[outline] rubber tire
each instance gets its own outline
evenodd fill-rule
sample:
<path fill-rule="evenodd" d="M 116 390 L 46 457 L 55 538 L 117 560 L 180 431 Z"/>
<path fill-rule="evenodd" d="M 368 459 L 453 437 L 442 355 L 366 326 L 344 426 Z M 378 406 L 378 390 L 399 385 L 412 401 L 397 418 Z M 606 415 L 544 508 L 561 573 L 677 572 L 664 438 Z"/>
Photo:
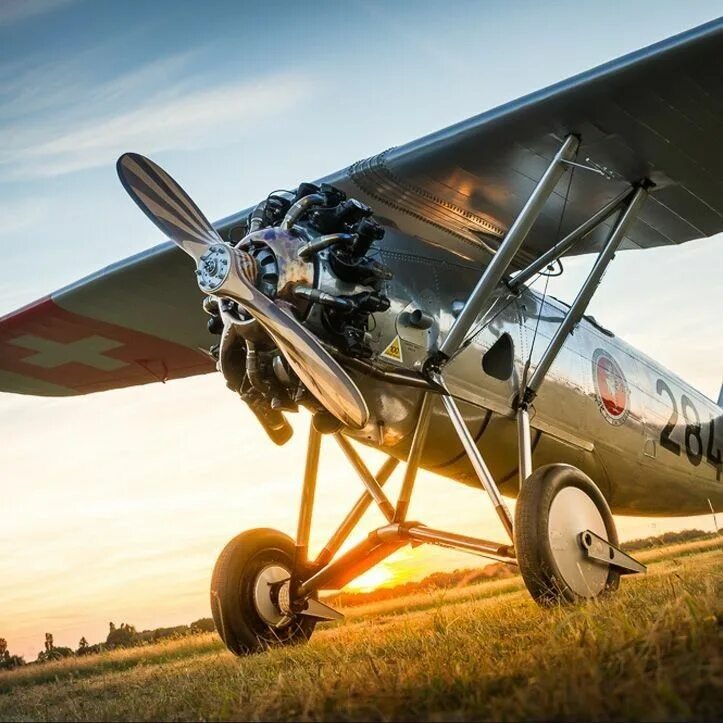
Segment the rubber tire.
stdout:
<path fill-rule="evenodd" d="M 585 599 L 573 591 L 565 583 L 556 564 L 549 540 L 548 526 L 550 507 L 557 493 L 562 489 L 569 486 L 576 487 L 586 493 L 592 500 L 601 514 L 610 543 L 618 546 L 618 537 L 613 517 L 604 495 L 591 479 L 577 468 L 564 464 L 551 464 L 539 468 L 525 481 L 516 502 L 514 531 L 516 555 L 523 579 L 528 590 L 537 603 L 544 606 L 575 603 Z M 620 573 L 610 566 L 605 586 L 601 594 L 613 592 L 619 587 Z"/>
<path fill-rule="evenodd" d="M 258 615 L 254 601 L 254 585 L 258 572 L 269 563 L 281 564 L 290 570 L 293 564 L 295 544 L 291 538 L 277 530 L 266 528 L 257 528 L 239 534 L 226 545 L 216 562 L 211 579 L 211 608 L 216 629 L 228 649 L 236 655 L 240 656 L 263 651 L 268 648 L 305 642 L 311 637 L 317 621 L 311 617 L 299 616 L 286 627 L 278 629 L 271 626 Z"/>

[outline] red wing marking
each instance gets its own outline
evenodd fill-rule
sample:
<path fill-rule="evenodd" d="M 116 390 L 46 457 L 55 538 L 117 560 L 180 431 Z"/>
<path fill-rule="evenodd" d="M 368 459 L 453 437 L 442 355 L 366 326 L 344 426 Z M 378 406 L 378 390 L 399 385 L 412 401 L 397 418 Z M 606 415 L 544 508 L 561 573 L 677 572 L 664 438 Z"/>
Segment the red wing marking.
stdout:
<path fill-rule="evenodd" d="M 79 393 L 85 393 L 188 376 L 213 371 L 215 365 L 198 350 L 120 326 L 96 320 L 64 310 L 49 297 L 0 320 L 0 369 L 29 378 L 71 389 Z"/>

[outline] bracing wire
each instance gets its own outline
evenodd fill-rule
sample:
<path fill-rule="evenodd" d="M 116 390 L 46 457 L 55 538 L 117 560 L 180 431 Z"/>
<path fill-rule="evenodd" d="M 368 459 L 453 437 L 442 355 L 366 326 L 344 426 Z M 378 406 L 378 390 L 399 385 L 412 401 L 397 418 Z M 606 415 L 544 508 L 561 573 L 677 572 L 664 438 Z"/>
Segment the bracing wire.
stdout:
<path fill-rule="evenodd" d="M 532 358 L 535 343 L 538 331 L 540 319 L 547 294 L 550 275 L 546 275 L 544 288 L 539 312 L 537 316 L 534 332 L 528 356 L 524 367 L 521 385 L 521 389 L 526 389 L 527 385 L 527 380 Z"/>
<path fill-rule="evenodd" d="M 546 278 L 539 310 L 536 321 L 532 340 L 528 356 L 524 367 L 521 388 L 523 391 L 527 386 L 527 381 L 540 321 L 542 314 L 542 308 L 545 304 L 550 277 L 562 275 L 563 269 L 562 264 L 558 261 L 560 268 L 560 272 L 555 274 L 547 273 L 542 273 Z M 568 181 L 566 192 L 555 238 L 555 243 L 559 242 L 573 178 L 575 172 L 575 168 L 573 165 Z"/>

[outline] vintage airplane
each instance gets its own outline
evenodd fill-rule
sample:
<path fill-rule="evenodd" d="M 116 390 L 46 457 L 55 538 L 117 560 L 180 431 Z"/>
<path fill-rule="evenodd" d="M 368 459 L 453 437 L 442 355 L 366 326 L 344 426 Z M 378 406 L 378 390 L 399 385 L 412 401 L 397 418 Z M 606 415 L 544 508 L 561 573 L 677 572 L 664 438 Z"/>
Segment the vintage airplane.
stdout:
<path fill-rule="evenodd" d="M 211 603 L 216 627 L 228 648 L 238 654 L 308 638 L 317 622 L 338 614 L 318 599 L 318 591 L 340 588 L 405 544 L 432 543 L 517 562 L 531 595 L 543 604 L 589 599 L 615 589 L 621 575 L 645 568 L 619 548 L 613 514 L 686 515 L 722 506 L 723 400 L 716 404 L 584 314 L 616 251 L 680 243 L 723 231 L 723 23 L 720 19 L 399 148 L 391 149 L 314 183 L 271 194 L 255 206 L 212 225 L 170 175 L 140 154 L 120 157 L 116 170 L 128 194 L 171 241 L 116 264 L 0 320 L 0 390 L 28 394 L 69 396 L 220 370 L 229 389 L 248 404 L 274 443 L 284 444 L 293 434 L 285 414 L 304 406 L 312 413 L 297 539 L 267 528 L 243 532 L 225 547 L 212 574 Z M 418 467 L 486 490 L 510 539 L 502 544 L 437 529 L 407 518 Z M 322 435 L 333 435 L 366 488 L 315 560 L 307 552 Z M 559 274 L 566 254 L 597 254 L 588 277 L 570 306 L 528 288 L 538 276 Z M 340 549 L 370 504 L 377 504 L 388 522 L 341 555 Z M 370 472 L 349 440 L 383 450 L 389 457 L 376 475 Z M 393 504 L 382 488 L 401 459 L 406 463 L 399 499 Z M 514 521 L 502 496 L 517 497 Z M 198 289 L 183 251 L 194 259 Z M 213 425 L 212 400 L 202 423 Z M 720 289 L 706 302 L 720 304 Z"/>

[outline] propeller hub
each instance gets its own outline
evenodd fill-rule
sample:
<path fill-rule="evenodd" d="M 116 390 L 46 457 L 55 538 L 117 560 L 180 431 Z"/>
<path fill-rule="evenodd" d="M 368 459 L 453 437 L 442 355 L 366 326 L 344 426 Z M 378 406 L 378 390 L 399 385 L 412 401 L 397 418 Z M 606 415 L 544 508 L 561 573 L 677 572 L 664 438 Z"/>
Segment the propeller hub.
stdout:
<path fill-rule="evenodd" d="M 207 249 L 199 258 L 196 274 L 199 287 L 205 293 L 212 294 L 221 287 L 227 278 L 231 267 L 231 250 L 223 244 L 214 244 Z"/>

